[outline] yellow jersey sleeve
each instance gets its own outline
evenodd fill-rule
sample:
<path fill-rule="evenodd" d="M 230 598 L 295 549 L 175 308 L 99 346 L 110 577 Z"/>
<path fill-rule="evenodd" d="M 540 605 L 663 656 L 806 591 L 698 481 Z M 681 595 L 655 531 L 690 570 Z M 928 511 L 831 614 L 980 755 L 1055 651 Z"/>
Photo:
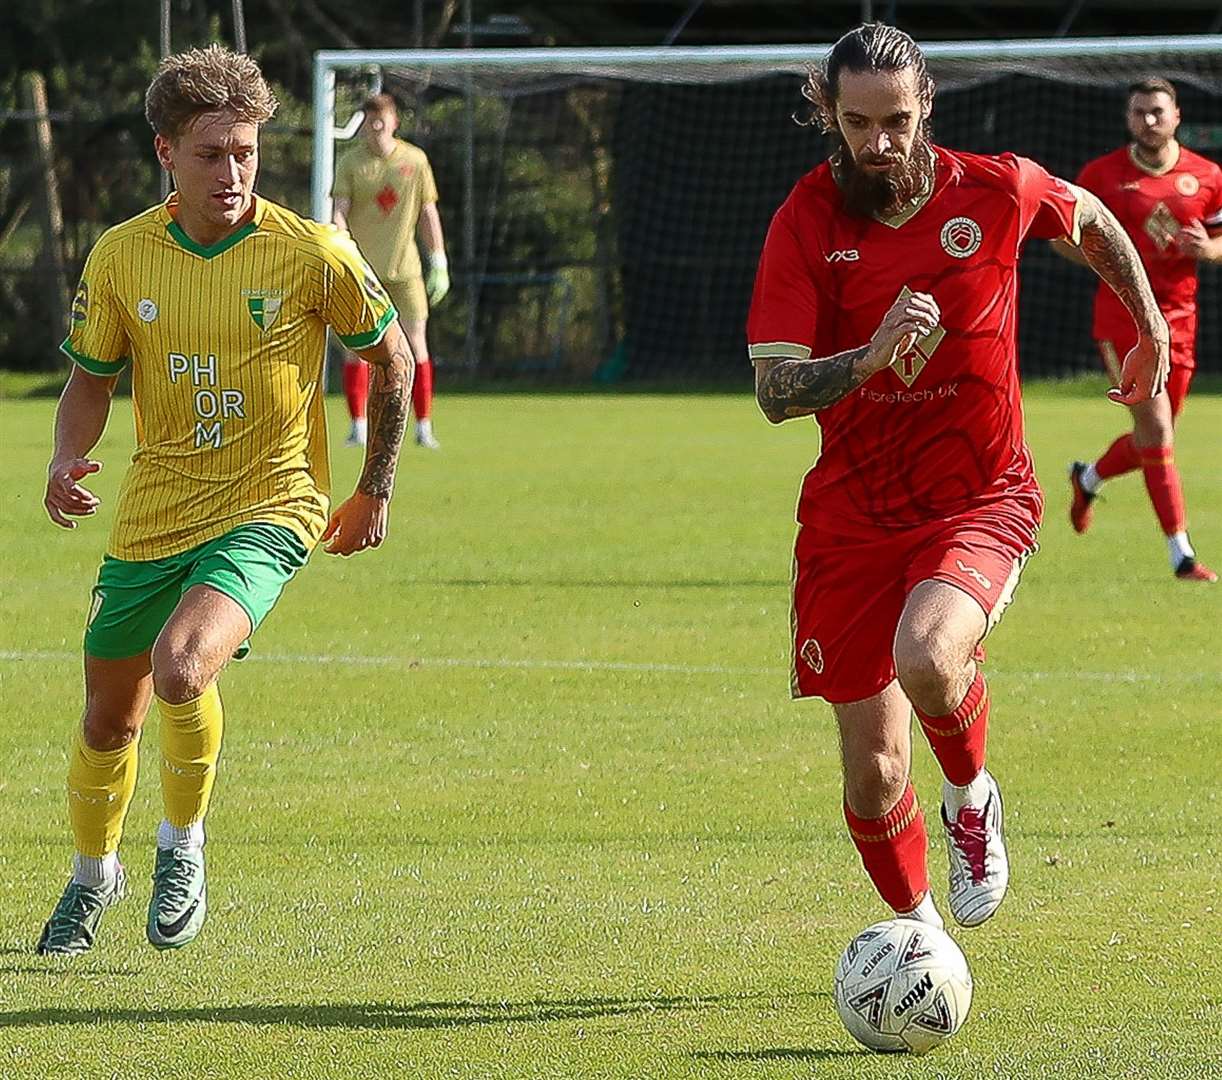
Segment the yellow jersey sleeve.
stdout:
<path fill-rule="evenodd" d="M 421 204 L 436 203 L 439 199 L 434 177 L 430 162 L 425 156 L 422 163 L 421 176 Z"/>
<path fill-rule="evenodd" d="M 372 347 L 380 342 L 397 313 L 382 284 L 361 255 L 350 235 L 330 227 L 323 235 L 323 252 L 327 267 L 325 281 L 322 317 L 347 348 L 357 350 Z"/>
<path fill-rule="evenodd" d="M 71 310 L 69 332 L 60 349 L 79 366 L 95 375 L 108 376 L 120 373 L 131 358 L 131 347 L 113 285 L 109 247 L 103 238 L 94 248 L 88 257 L 76 291 Z"/>

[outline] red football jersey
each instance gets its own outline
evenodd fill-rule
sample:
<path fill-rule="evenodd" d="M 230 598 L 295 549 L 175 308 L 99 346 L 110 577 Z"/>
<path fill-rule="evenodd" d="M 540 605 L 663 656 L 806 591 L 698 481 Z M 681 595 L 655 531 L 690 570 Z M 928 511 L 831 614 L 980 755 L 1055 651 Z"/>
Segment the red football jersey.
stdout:
<path fill-rule="evenodd" d="M 1136 157 L 1130 145 L 1086 163 L 1076 182 L 1099 197 L 1116 216 L 1135 243 L 1149 277 L 1158 305 L 1169 322 L 1195 317 L 1198 282 L 1197 260 L 1179 253 L 1175 239 L 1182 226 L 1200 220 L 1211 233 L 1222 227 L 1222 168 L 1181 146 L 1177 160 L 1164 171 L 1154 171 Z M 1126 341 L 1135 337 L 1134 320 L 1110 287 L 1101 282 L 1096 294 L 1093 333 L 1097 340 Z"/>
<path fill-rule="evenodd" d="M 772 220 L 761 257 L 747 326 L 751 358 L 827 356 L 867 344 L 890 306 L 904 289 L 932 294 L 942 311 L 939 328 L 843 399 L 816 414 L 823 435 L 821 455 L 804 480 L 797 516 L 802 524 L 825 525 L 845 535 L 926 522 L 1009 498 L 1027 502 L 1034 526 L 1042 511 L 1042 500 L 1024 438 L 1016 355 L 1018 263 L 1027 236 L 1077 239 L 1078 202 L 1070 187 L 1030 160 L 1008 154 L 996 157 L 954 152 L 936 146 L 935 180 L 927 200 L 914 211 L 890 222 L 848 215 L 828 162 L 803 176 Z"/>

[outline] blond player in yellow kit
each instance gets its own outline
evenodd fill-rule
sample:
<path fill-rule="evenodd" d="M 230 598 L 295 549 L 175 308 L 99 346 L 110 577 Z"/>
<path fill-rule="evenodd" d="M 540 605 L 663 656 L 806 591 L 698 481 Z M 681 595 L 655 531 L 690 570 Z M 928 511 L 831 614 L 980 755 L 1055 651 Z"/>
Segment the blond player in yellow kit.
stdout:
<path fill-rule="evenodd" d="M 363 103 L 362 141 L 338 160 L 333 191 L 333 220 L 338 227 L 348 229 L 392 297 L 417 364 L 412 394 L 416 423 L 415 442 L 425 448 L 440 449 L 432 428 L 433 371 L 425 333 L 429 309 L 445 297 L 450 285 L 442 228 L 437 206 L 438 194 L 430 164 L 424 150 L 395 136 L 399 118 L 393 97 L 379 93 Z M 353 424 L 347 445 L 365 444 L 365 402 L 369 369 L 350 355 L 344 369 L 344 387 Z M 417 244 L 418 230 L 428 268 L 423 266 Z"/>
<path fill-rule="evenodd" d="M 53 522 L 67 528 L 97 511 L 98 499 L 81 483 L 102 466 L 88 456 L 104 430 L 118 373 L 130 366 L 137 446 L 121 489 L 108 548 L 93 593 L 84 643 L 85 709 L 70 755 L 67 802 L 76 847 L 72 877 L 37 943 L 39 953 L 75 955 L 92 947 L 103 914 L 127 889 L 117 850 L 135 784 L 139 735 L 152 698 L 160 715 L 161 785 L 164 804 L 147 926 L 148 940 L 159 948 L 180 948 L 199 933 L 206 911 L 203 825 L 217 766 L 223 724 L 217 674 L 248 640 L 320 539 L 331 554 L 348 555 L 381 544 L 408 410 L 413 364 L 393 306 L 349 238 L 255 195 L 259 130 L 278 105 L 254 61 L 216 45 L 166 58 L 146 95 L 158 161 L 173 175 L 175 191 L 166 202 L 106 231 L 88 256 L 63 350 L 76 362 L 58 407 L 44 506 Z M 329 477 L 321 379 L 327 325 L 372 366 L 369 442 L 357 491 L 328 515 Z"/>

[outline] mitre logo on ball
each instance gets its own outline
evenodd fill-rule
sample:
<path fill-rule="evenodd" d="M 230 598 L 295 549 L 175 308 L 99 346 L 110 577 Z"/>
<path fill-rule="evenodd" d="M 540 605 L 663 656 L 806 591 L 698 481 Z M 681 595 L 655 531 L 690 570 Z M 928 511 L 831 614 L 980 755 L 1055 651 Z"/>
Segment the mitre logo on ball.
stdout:
<path fill-rule="evenodd" d="M 966 258 L 975 253 L 981 246 L 983 235 L 982 230 L 977 222 L 967 216 L 958 216 L 947 220 L 941 231 L 940 238 L 943 249 L 951 256 L 957 258 Z"/>

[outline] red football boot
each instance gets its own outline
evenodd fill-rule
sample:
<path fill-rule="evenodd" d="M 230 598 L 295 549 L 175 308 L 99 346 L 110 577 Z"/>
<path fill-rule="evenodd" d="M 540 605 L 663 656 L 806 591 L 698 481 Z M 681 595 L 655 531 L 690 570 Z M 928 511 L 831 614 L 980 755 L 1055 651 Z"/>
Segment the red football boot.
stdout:
<path fill-rule="evenodd" d="M 1192 557 L 1185 557 L 1175 569 L 1175 577 L 1180 580 L 1213 583 L 1218 583 L 1218 574 Z"/>
<path fill-rule="evenodd" d="M 1092 505 L 1097 495 L 1086 490 L 1081 483 L 1081 476 L 1086 467 L 1086 462 L 1074 461 L 1071 466 L 1069 476 L 1072 493 L 1070 512 L 1070 519 L 1074 531 L 1079 534 L 1085 533 L 1090 526 L 1093 514 Z"/>

